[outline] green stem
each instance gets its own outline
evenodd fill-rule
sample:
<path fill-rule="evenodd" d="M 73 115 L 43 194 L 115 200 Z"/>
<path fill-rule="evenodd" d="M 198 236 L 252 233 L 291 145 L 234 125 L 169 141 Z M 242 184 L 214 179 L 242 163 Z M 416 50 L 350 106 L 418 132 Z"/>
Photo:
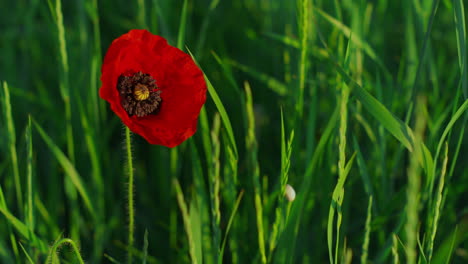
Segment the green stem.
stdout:
<path fill-rule="evenodd" d="M 127 126 L 125 131 L 126 137 L 126 141 L 128 174 L 129 179 L 128 180 L 128 211 L 129 219 L 128 246 L 129 250 L 128 251 L 128 263 L 131 264 L 133 256 L 131 248 L 133 247 L 134 237 L 134 208 L 133 185 L 134 179 L 133 166 L 132 155 L 131 142 L 130 131 Z"/>

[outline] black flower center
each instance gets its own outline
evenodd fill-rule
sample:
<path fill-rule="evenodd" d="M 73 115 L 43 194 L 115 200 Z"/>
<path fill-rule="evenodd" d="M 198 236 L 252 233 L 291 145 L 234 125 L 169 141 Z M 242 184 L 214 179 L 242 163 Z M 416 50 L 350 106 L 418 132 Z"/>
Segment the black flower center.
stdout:
<path fill-rule="evenodd" d="M 140 71 L 130 76 L 120 75 L 117 82 L 117 88 L 120 94 L 122 106 L 130 116 L 137 115 L 135 116 L 141 117 L 157 113 L 162 101 L 160 95 L 161 92 L 156 85 L 156 81 L 148 74 L 143 73 Z"/>

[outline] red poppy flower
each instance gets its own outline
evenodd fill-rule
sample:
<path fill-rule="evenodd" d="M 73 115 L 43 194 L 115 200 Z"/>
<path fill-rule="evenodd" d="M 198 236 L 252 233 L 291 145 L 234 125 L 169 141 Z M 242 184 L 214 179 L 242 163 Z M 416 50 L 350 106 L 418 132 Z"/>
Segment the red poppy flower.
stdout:
<path fill-rule="evenodd" d="M 113 112 L 134 132 L 144 137 L 149 143 L 173 147 L 180 144 L 196 132 L 197 122 L 200 110 L 206 99 L 206 85 L 202 71 L 198 68 L 190 56 L 175 47 L 168 45 L 166 40 L 145 30 L 132 30 L 114 40 L 108 50 L 103 63 L 101 79 L 102 85 L 99 92 L 101 98 L 108 101 Z"/>

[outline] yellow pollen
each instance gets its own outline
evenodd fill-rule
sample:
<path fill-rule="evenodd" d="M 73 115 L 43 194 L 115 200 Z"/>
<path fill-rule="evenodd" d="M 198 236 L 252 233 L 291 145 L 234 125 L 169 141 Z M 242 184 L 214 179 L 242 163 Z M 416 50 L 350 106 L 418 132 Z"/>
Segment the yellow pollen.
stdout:
<path fill-rule="evenodd" d="M 134 96 L 136 100 L 140 101 L 145 100 L 149 97 L 150 93 L 146 85 L 138 84 L 137 84 L 134 90 Z"/>

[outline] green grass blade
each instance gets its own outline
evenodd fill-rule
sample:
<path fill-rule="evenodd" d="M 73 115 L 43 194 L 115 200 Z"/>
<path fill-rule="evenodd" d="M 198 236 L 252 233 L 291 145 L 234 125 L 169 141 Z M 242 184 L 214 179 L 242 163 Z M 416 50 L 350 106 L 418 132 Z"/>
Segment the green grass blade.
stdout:
<path fill-rule="evenodd" d="M 103 256 L 112 263 L 117 264 L 121 264 L 121 263 L 109 255 L 105 253 L 104 254 Z"/>
<path fill-rule="evenodd" d="M 432 30 L 433 21 L 437 11 L 440 0 L 433 0 L 432 5 L 432 9 L 431 14 L 427 28 L 424 38 L 423 45 L 420 52 L 419 56 L 418 65 L 416 72 L 415 78 L 412 87 L 412 96 L 413 102 L 418 94 L 418 90 L 419 84 L 418 86 L 419 78 L 420 74 L 425 61 L 426 55 L 426 51 L 429 41 L 429 40 Z"/>
<path fill-rule="evenodd" d="M 396 138 L 409 150 L 412 151 L 413 149 L 413 142 L 412 133 L 407 125 L 400 120 L 391 113 L 385 106 L 366 91 L 366 90 L 359 86 L 354 86 L 353 93 L 369 112 Z"/>
<path fill-rule="evenodd" d="M 198 262 L 197 255 L 195 251 L 195 247 L 196 247 L 194 243 L 192 225 L 190 221 L 190 217 L 188 209 L 183 195 L 182 190 L 178 181 L 176 178 L 173 178 L 173 185 L 175 189 L 177 199 L 182 215 L 182 217 L 184 224 L 188 241 L 189 247 L 189 252 L 192 264 L 200 263 L 202 262 Z"/>
<path fill-rule="evenodd" d="M 74 155 L 74 147 L 72 123 L 72 115 L 70 94 L 69 79 L 69 69 L 67 48 L 65 36 L 65 28 L 63 22 L 63 16 L 62 9 L 61 0 L 56 0 L 55 7 L 55 15 L 58 34 L 58 40 L 60 60 L 60 93 L 65 106 L 66 131 L 67 145 L 67 151 L 68 157 L 73 165 L 75 159 Z"/>
<path fill-rule="evenodd" d="M 213 51 L 212 54 L 215 59 L 222 68 L 223 70 L 224 75 L 228 80 L 231 85 L 235 90 L 236 92 L 240 94 L 240 89 L 235 79 L 233 71 L 228 59 L 223 59 L 217 54 Z"/>
<path fill-rule="evenodd" d="M 229 138 L 229 141 L 234 152 L 236 160 L 238 159 L 238 153 L 235 139 L 231 123 L 229 117 L 221 100 L 216 91 L 212 85 L 210 81 L 206 75 L 205 76 L 204 74 L 207 85 L 208 91 L 212 99 L 215 104 L 218 111 L 221 117 L 222 122 L 225 128 Z M 189 53 L 194 61 L 196 61 L 193 55 L 189 49 Z"/>
<path fill-rule="evenodd" d="M 231 122 L 224 106 L 216 91 L 207 76 L 204 74 L 206 82 L 206 84 L 208 88 L 208 93 L 210 94 L 211 98 L 215 104 L 218 111 L 229 138 L 229 141 L 234 152 L 237 161 L 239 155 L 237 151 L 236 141 L 234 137 L 234 132 L 232 131 L 232 127 Z M 189 49 L 189 53 L 192 58 L 195 62 L 197 62 L 193 56 Z"/>
<path fill-rule="evenodd" d="M 418 232 L 420 190 L 421 179 L 418 161 L 418 156 L 421 155 L 422 148 L 415 148 L 413 155 L 410 156 L 409 166 L 407 172 L 408 177 L 407 194 L 407 203 L 406 207 L 407 217 L 405 228 L 407 239 L 407 243 L 406 260 L 408 264 L 415 264 L 417 261 L 417 242 L 419 237 Z M 421 98 L 416 106 L 418 107 L 415 129 L 415 140 L 418 144 L 422 139 L 425 127 L 425 120 L 421 110 L 424 109 L 422 98 Z"/>
<path fill-rule="evenodd" d="M 454 231 L 453 236 L 451 241 L 450 246 L 448 253 L 446 257 L 446 262 L 444 263 L 449 264 L 450 262 L 450 260 L 453 253 L 455 243 L 456 235 L 458 230 L 458 226 L 456 226 Z"/>
<path fill-rule="evenodd" d="M 369 196 L 374 197 L 374 192 L 372 183 L 364 158 L 362 154 L 358 143 L 355 137 L 353 137 L 353 146 L 356 151 L 357 155 L 357 164 L 364 184 L 364 188 L 366 192 Z"/>
<path fill-rule="evenodd" d="M 190 220 L 193 239 L 194 249 L 195 254 L 197 261 L 197 263 L 204 263 L 203 256 L 203 245 L 202 228 L 202 224 L 203 218 L 202 220 L 201 212 L 198 207 L 197 202 L 197 200 L 192 198 L 190 204 L 190 209 L 189 214 Z"/>
<path fill-rule="evenodd" d="M 297 116 L 299 120 L 302 118 L 304 105 L 304 97 L 305 83 L 308 63 L 308 59 L 309 47 L 308 40 L 310 21 L 309 23 L 310 5 L 310 0 L 301 0 L 302 3 L 301 8 L 300 31 L 301 41 L 301 45 L 299 65 L 299 80 L 296 100 L 296 108 Z"/>
<path fill-rule="evenodd" d="M 194 190 L 193 199 L 197 201 L 196 205 L 191 205 L 191 206 L 196 206 L 200 219 L 200 224 L 199 228 L 201 233 L 201 242 L 199 246 L 202 246 L 202 250 L 203 258 L 204 263 L 210 264 L 214 263 L 213 256 L 216 254 L 213 249 L 212 237 L 212 232 L 210 224 L 210 204 L 203 171 L 201 161 L 202 156 L 198 153 L 200 153 L 197 149 L 195 142 L 192 140 L 188 143 L 190 143 L 190 147 L 192 159 L 193 176 L 194 184 Z M 212 144 L 209 141 L 209 128 L 204 128 L 207 132 L 203 131 L 202 133 L 207 135 L 208 144 Z M 221 232 L 217 230 L 213 230 L 213 232 Z M 211 155 L 206 155 L 207 158 L 211 157 Z M 219 228 L 218 226 L 215 227 Z"/>
<path fill-rule="evenodd" d="M 466 41 L 467 37 L 466 32 L 466 26 L 465 17 L 464 4 L 462 0 L 454 0 L 453 2 L 454 18 L 456 26 L 456 31 L 457 45 L 459 64 L 460 69 L 461 73 L 462 85 L 462 90 L 464 94 L 465 98 L 468 98 L 468 80 L 467 49 L 467 45 Z"/>
<path fill-rule="evenodd" d="M 27 239 L 31 244 L 32 245 L 36 247 L 42 252 L 47 252 L 47 244 L 45 243 L 29 230 L 29 227 L 13 215 L 7 208 L 4 200 L 3 193 L 3 192 L 0 186 L 0 213 L 2 213 L 6 218 L 9 223 L 16 229 L 18 233 Z"/>
<path fill-rule="evenodd" d="M 219 259 L 218 263 L 220 264 L 223 263 L 223 258 L 225 247 L 229 233 L 230 229 L 231 229 L 234 218 L 237 212 L 244 193 L 244 192 L 242 189 L 237 198 L 230 216 L 228 222 L 226 229 L 225 236 L 224 236 L 220 252 Z"/>
<path fill-rule="evenodd" d="M 408 125 L 396 117 L 379 101 L 353 80 L 351 78 L 339 64 L 335 60 L 334 64 L 339 73 L 346 81 L 352 90 L 352 92 L 356 97 L 364 106 L 369 112 L 372 115 L 398 140 L 411 152 L 417 147 L 421 149 L 418 153 L 417 159 L 423 166 L 423 167 L 428 174 L 432 173 L 434 166 L 434 162 L 431 154 L 423 142 L 416 144 L 414 142 L 414 133 L 408 126 Z M 428 177 L 430 180 L 430 175 Z"/>
<path fill-rule="evenodd" d="M 448 173 L 448 178 L 449 180 L 452 176 L 454 172 L 455 167 L 460 151 L 465 134 L 465 130 L 466 126 L 464 125 L 461 129 L 460 131 L 459 138 L 458 138 L 454 154 L 453 155 L 451 164 L 450 169 Z M 464 121 L 466 125 L 467 123 L 468 117 L 466 114 L 465 116 L 465 120 Z"/>
<path fill-rule="evenodd" d="M 443 144 L 444 143 L 449 133 L 452 129 L 457 120 L 459 119 L 468 108 L 468 99 L 464 101 L 464 102 L 458 109 L 452 117 L 444 130 L 440 139 L 439 140 L 435 156 L 434 157 L 434 162 L 436 163 Z M 433 187 L 434 183 L 434 176 L 427 181 L 430 192 L 432 192 Z M 435 175 L 436 171 L 436 166 L 434 166 L 433 169 L 433 175 Z"/>
<path fill-rule="evenodd" d="M 10 225 L 10 221 L 14 226 L 14 222 L 15 223 L 20 221 L 16 219 L 8 212 L 6 203 L 1 185 L 0 186 L 0 213 L 3 213 L 7 219 L 9 223 L 7 224 L 7 228 L 10 239 L 11 246 L 15 256 L 16 261 L 18 262 L 20 258 L 19 257 L 19 252 L 17 246 L 17 241 L 15 236 Z"/>
<path fill-rule="evenodd" d="M 393 233 L 392 236 L 392 248 L 393 264 L 398 264 L 400 263 L 399 259 L 398 248 L 398 239 L 396 235 L 396 234 Z"/>
<path fill-rule="evenodd" d="M 78 191 L 84 202 L 85 206 L 93 217 L 96 217 L 96 215 L 94 207 L 90 197 L 83 183 L 79 174 L 69 159 L 65 155 L 52 140 L 38 123 L 33 119 L 33 123 L 39 133 L 41 137 L 47 145 L 49 149 L 53 154 L 57 160 L 61 165 L 65 172 L 69 177 L 71 181 L 75 187 Z"/>
<path fill-rule="evenodd" d="M 363 88 L 349 76 L 346 72 L 338 63 L 336 59 L 330 56 L 331 60 L 338 72 L 344 79 L 351 90 L 352 93 L 375 118 L 398 140 L 410 151 L 413 151 L 413 134 L 410 128 L 406 124 L 396 117 L 379 101 Z"/>
<path fill-rule="evenodd" d="M 147 263 L 148 251 L 148 231 L 149 230 L 145 229 L 144 238 L 143 252 L 143 255 L 142 264 L 146 264 Z"/>
<path fill-rule="evenodd" d="M 103 176 L 101 166 L 102 163 L 99 157 L 100 156 L 100 152 L 96 142 L 97 137 L 95 135 L 96 128 L 91 127 L 86 114 L 80 102 L 79 101 L 80 117 L 82 126 L 87 149 L 88 149 L 89 158 L 91 162 L 92 174 L 91 174 L 93 179 L 96 192 L 96 196 L 100 198 L 96 202 L 96 207 L 99 213 L 104 209 L 104 201 L 103 197 L 104 191 L 104 187 Z"/>
<path fill-rule="evenodd" d="M 177 46 L 179 49 L 183 49 L 184 44 L 185 40 L 186 30 L 186 25 L 188 10 L 188 0 L 184 0 L 182 9 L 180 17 L 180 22 L 179 26 L 177 42 Z"/>
<path fill-rule="evenodd" d="M 25 222 L 32 232 L 34 231 L 35 221 L 35 208 L 33 204 L 33 198 L 35 194 L 33 186 L 34 186 L 33 181 L 33 147 L 32 130 L 31 115 L 28 118 L 28 123 L 26 131 L 27 151 L 27 202 L 25 206 L 25 212 L 26 218 Z"/>
<path fill-rule="evenodd" d="M 8 85 L 6 82 L 3 82 L 3 96 L 4 98 L 3 103 L 3 107 L 4 117 L 6 121 L 7 134 L 8 142 L 8 147 L 12 169 L 12 174 L 13 176 L 16 195 L 17 204 L 19 212 L 23 213 L 24 211 L 22 208 L 23 204 L 23 200 L 21 188 L 21 183 L 18 164 L 18 159 L 16 145 L 16 135 L 13 118 L 11 105 L 10 96 Z"/>
<path fill-rule="evenodd" d="M 385 66 L 381 59 L 377 55 L 377 54 L 371 47 L 368 43 L 361 39 L 358 35 L 353 35 L 351 39 L 350 37 L 352 33 L 351 29 L 338 20 L 334 18 L 318 8 L 314 7 L 314 11 L 338 29 L 345 37 L 350 38 L 349 40 L 358 48 L 362 48 L 365 53 L 374 61 L 376 62 L 379 67 L 383 70 L 387 77 L 390 77 L 391 75 L 387 68 Z"/>
<path fill-rule="evenodd" d="M 34 264 L 34 261 L 32 259 L 29 255 L 27 251 L 22 244 L 23 243 L 19 243 L 20 246 L 23 251 L 23 252 L 25 255 L 27 259 L 30 264 Z"/>
<path fill-rule="evenodd" d="M 139 28 L 143 29 L 147 28 L 146 19 L 146 9 L 145 0 L 137 0 L 137 13 L 136 20 L 139 22 L 137 23 Z"/>
<path fill-rule="evenodd" d="M 455 250 L 461 246 L 464 242 L 468 241 L 468 221 L 459 221 L 456 225 L 450 232 L 443 240 L 440 245 L 435 252 L 434 257 L 431 263 L 453 263 L 450 260 Z"/>
<path fill-rule="evenodd" d="M 369 251 L 369 245 L 371 228 L 372 210 L 372 196 L 369 197 L 369 198 L 367 214 L 365 225 L 365 229 L 364 240 L 362 247 L 361 262 L 362 264 L 366 264 L 367 262 L 368 255 Z"/>
<path fill-rule="evenodd" d="M 288 46 L 298 49 L 301 47 L 301 42 L 300 44 L 299 40 L 286 36 L 270 32 L 268 32 L 263 34 L 272 39 L 282 43 Z"/>
<path fill-rule="evenodd" d="M 260 72 L 253 68 L 242 64 L 237 62 L 233 60 L 228 60 L 229 64 L 247 74 L 258 80 L 266 85 L 266 87 L 275 92 L 280 96 L 284 96 L 288 93 L 288 89 L 286 85 L 280 81 L 264 73 Z"/>

